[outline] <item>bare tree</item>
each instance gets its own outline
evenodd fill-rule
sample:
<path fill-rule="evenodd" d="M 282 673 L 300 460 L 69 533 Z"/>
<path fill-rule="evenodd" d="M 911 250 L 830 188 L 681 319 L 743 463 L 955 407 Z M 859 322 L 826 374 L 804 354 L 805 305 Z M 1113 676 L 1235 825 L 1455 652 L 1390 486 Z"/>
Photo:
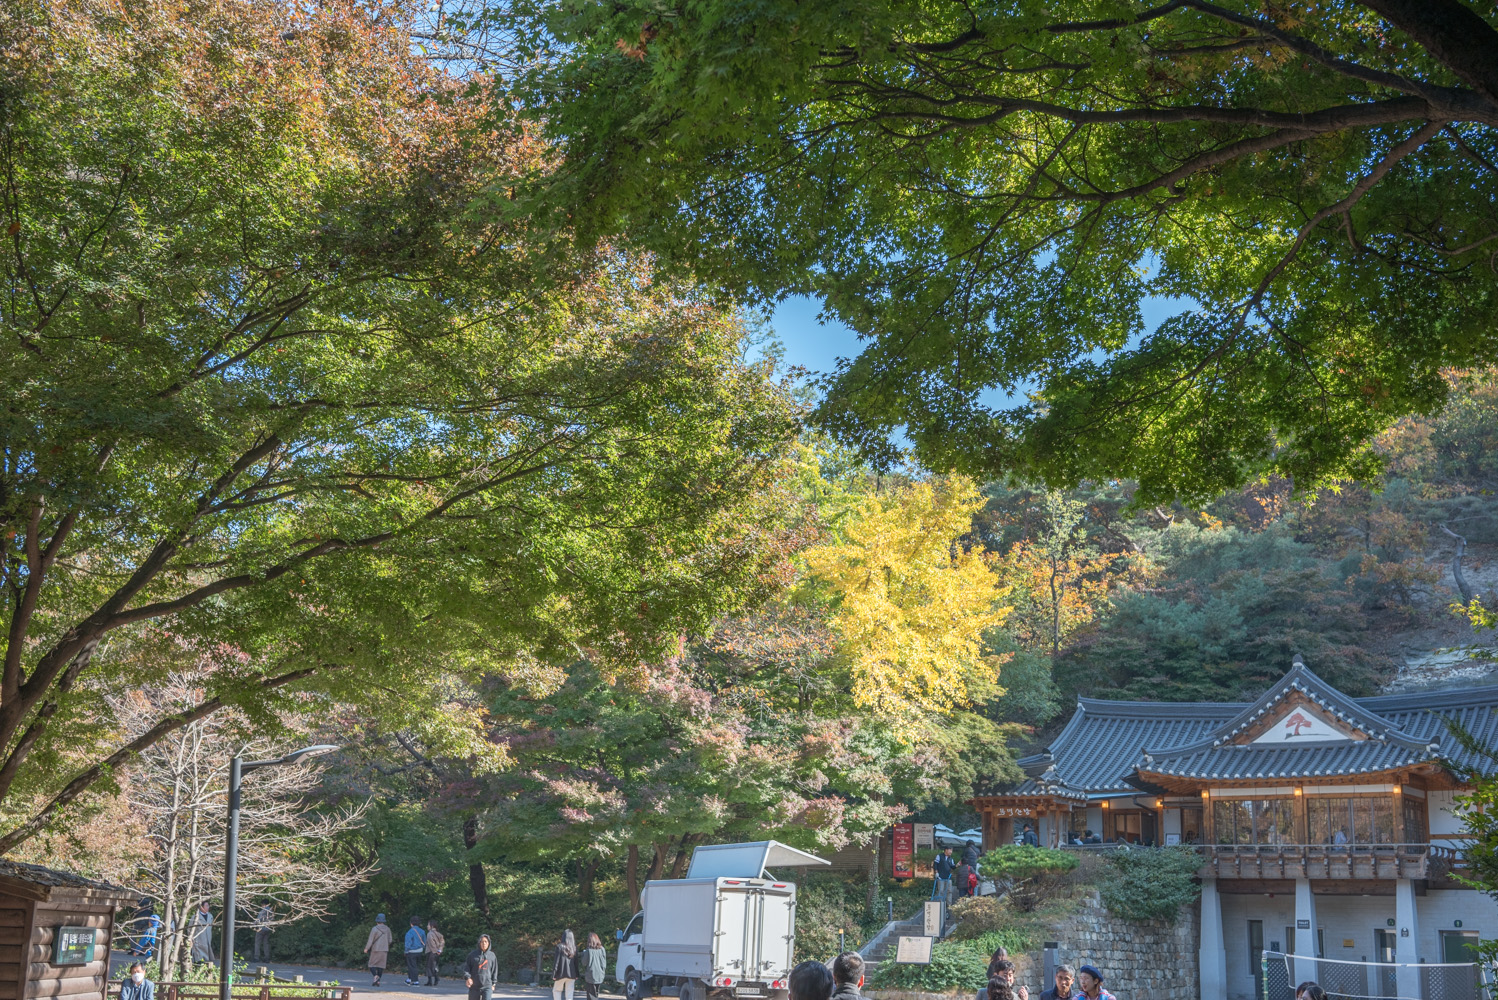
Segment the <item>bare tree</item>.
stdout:
<path fill-rule="evenodd" d="M 233 756 L 255 759 L 276 757 L 294 748 L 285 734 L 307 728 L 300 718 L 284 718 L 274 735 L 262 735 L 243 715 L 222 710 L 185 725 L 143 751 L 132 766 L 127 791 L 131 806 L 143 816 L 156 852 L 144 875 L 160 901 L 162 923 L 159 956 L 163 971 L 188 966 L 192 911 L 205 901 L 214 906 L 223 896 L 228 768 Z M 254 916 L 263 901 L 271 901 L 275 925 L 327 913 L 328 903 L 366 879 L 373 870 L 373 863 L 346 865 L 334 861 L 325 848 L 334 838 L 361 825 L 367 802 L 330 809 L 314 807 L 308 798 L 321 782 L 321 769 L 312 764 L 257 770 L 242 782 L 237 885 L 242 919 Z M 123 730 L 131 735 L 152 725 L 163 711 L 190 711 L 206 697 L 202 675 L 179 671 L 159 685 L 107 698 Z"/>

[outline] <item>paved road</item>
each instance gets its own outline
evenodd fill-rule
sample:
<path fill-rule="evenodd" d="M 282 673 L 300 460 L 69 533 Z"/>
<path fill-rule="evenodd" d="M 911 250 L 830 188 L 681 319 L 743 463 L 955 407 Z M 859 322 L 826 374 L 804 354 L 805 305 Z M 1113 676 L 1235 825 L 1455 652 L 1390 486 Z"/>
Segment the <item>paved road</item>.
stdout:
<path fill-rule="evenodd" d="M 407 987 L 404 982 L 404 971 L 386 970 L 381 987 L 371 987 L 368 969 L 335 968 L 272 963 L 267 966 L 277 979 L 292 980 L 300 974 L 304 982 L 333 981 L 352 987 L 352 997 L 356 1000 L 373 1000 L 376 996 L 396 1000 L 416 1000 L 423 997 L 467 997 L 467 989 L 463 979 L 451 977 L 441 979 L 436 987 Z M 550 987 L 537 988 L 514 984 L 499 984 L 494 991 L 494 1000 L 537 1000 L 551 997 Z M 120 979 L 132 958 L 116 952 L 111 955 L 112 979 Z M 622 994 L 605 992 L 601 996 L 607 1000 L 623 1000 Z M 584 991 L 578 988 L 574 1000 L 584 1000 Z M 258 963 L 250 963 L 250 973 L 258 967 Z"/>

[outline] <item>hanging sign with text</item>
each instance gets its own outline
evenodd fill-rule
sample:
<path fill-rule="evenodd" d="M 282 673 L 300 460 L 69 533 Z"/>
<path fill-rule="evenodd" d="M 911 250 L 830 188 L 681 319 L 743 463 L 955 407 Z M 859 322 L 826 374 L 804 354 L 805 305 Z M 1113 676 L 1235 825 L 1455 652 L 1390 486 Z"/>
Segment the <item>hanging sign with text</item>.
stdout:
<path fill-rule="evenodd" d="M 906 879 L 914 877 L 914 825 L 909 823 L 894 824 L 893 833 L 892 876 L 897 879 Z"/>

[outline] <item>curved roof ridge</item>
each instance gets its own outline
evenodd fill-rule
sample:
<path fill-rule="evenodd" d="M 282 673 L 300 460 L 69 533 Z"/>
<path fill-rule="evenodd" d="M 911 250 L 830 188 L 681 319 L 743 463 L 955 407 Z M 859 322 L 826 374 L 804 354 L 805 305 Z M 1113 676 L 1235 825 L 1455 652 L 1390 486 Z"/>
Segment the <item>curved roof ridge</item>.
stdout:
<path fill-rule="evenodd" d="M 1137 714 L 1147 716 L 1182 714 L 1197 714 L 1228 715 L 1247 706 L 1249 702 L 1180 702 L 1133 700 L 1115 700 L 1083 697 L 1078 695 L 1078 707 L 1099 715 L 1116 715 Z"/>
<path fill-rule="evenodd" d="M 1346 695 L 1314 673 L 1297 657 L 1291 669 L 1273 686 L 1217 730 L 1193 744 L 1158 749 L 1144 748 L 1145 757 L 1179 757 L 1217 748 L 1227 743 L 1265 715 L 1276 705 L 1297 690 L 1322 709 L 1368 733 L 1371 739 L 1403 746 L 1412 750 L 1424 750 L 1431 743 L 1407 732 L 1390 720 Z"/>

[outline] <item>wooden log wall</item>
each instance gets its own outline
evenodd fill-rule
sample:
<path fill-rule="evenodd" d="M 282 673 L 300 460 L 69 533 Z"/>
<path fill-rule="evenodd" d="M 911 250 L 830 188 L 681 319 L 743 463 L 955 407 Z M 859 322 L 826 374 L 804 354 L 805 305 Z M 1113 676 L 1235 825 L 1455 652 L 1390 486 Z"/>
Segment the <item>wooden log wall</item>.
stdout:
<path fill-rule="evenodd" d="M 38 902 L 0 895 L 0 1000 L 85 1000 L 105 997 L 114 910 L 110 906 L 84 902 Z M 57 966 L 52 964 L 55 930 L 61 926 L 94 928 L 95 959 L 86 966 Z"/>

